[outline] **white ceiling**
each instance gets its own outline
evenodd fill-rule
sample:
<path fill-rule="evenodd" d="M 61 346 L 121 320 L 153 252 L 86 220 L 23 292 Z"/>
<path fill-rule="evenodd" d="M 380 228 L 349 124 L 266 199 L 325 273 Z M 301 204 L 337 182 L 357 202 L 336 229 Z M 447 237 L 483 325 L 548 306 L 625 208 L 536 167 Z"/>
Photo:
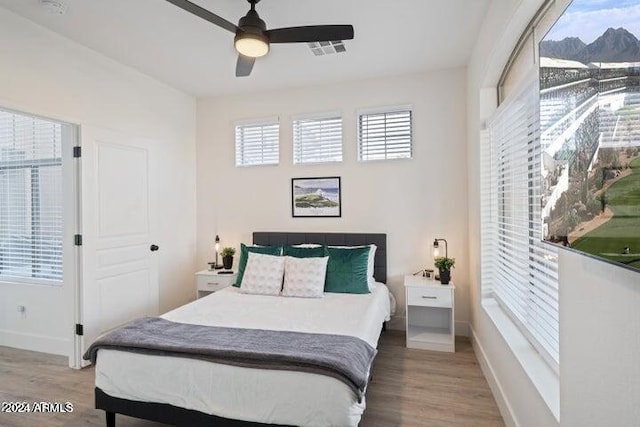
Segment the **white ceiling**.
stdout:
<path fill-rule="evenodd" d="M 0 0 L 0 5 L 71 39 L 183 91 L 199 97 L 258 90 L 268 90 L 390 75 L 397 75 L 466 65 L 489 0 L 263 0 L 256 7 L 268 28 L 321 24 L 353 24 L 356 39 L 346 42 L 347 53 L 316 57 L 305 44 L 282 44 L 272 45 L 270 54 L 257 60 L 251 77 L 235 78 L 236 55 L 233 45 L 233 34 L 188 13 L 163 0 L 61 0 L 69 7 L 65 15 L 54 15 L 40 7 L 40 0 Z M 249 10 L 249 4 L 244 0 L 191 0 L 234 23 Z"/>

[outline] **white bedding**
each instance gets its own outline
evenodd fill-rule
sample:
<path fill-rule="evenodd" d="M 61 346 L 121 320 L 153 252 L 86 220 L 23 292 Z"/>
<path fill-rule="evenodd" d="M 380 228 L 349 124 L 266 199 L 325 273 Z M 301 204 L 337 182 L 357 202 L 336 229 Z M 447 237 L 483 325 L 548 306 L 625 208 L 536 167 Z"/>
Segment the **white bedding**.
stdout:
<path fill-rule="evenodd" d="M 357 426 L 365 407 L 365 401 L 358 403 L 354 392 L 343 382 L 328 376 L 299 372 L 253 369 L 182 358 L 146 355 L 110 350 L 99 350 L 96 371 L 96 386 L 111 396 L 133 400 L 163 403 L 229 418 L 266 423 L 313 426 Z M 358 337 L 376 347 L 383 321 L 390 319 L 389 291 L 385 285 L 378 283 L 372 293 L 363 295 L 328 293 L 320 299 L 240 294 L 237 288 L 227 288 L 167 313 L 160 317 L 176 322 L 205 325 L 348 335 Z"/>

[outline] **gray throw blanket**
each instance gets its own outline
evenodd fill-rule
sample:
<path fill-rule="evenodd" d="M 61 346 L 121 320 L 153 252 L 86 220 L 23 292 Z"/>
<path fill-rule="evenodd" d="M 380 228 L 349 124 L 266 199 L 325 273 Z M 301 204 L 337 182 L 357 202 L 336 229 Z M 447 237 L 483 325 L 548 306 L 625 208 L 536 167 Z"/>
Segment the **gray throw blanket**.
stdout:
<path fill-rule="evenodd" d="M 164 319 L 147 317 L 135 320 L 128 324 L 101 337 L 92 344 L 83 357 L 95 364 L 99 349 L 112 349 L 122 351 L 200 359 L 218 363 L 261 369 L 292 370 L 322 374 L 337 378 L 351 387 L 361 401 L 367 386 L 370 368 L 377 351 L 367 343 L 359 338 L 347 336 L 296 332 L 217 327 L 172 322 Z"/>

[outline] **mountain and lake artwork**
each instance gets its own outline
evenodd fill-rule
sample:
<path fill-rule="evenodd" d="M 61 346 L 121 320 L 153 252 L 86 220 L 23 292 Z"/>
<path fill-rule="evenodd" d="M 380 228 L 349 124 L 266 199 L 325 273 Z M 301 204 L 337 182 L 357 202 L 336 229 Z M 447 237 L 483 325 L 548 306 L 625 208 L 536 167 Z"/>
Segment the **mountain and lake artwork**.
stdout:
<path fill-rule="evenodd" d="M 324 177 L 322 178 L 292 178 L 292 217 L 341 217 L 341 200 L 340 177 Z"/>
<path fill-rule="evenodd" d="M 539 45 L 540 60 L 539 81 L 541 168 L 542 193 L 540 202 L 544 239 L 603 259 L 640 270 L 640 39 L 640 1 L 574 0 Z"/>

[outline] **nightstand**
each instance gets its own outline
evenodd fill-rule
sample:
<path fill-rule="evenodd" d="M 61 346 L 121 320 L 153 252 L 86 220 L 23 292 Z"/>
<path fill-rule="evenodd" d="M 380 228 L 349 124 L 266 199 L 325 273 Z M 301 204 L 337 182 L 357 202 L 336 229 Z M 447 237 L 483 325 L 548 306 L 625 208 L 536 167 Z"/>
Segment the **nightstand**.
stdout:
<path fill-rule="evenodd" d="M 232 285 L 236 282 L 237 277 L 237 273 L 229 274 L 220 274 L 220 270 L 203 270 L 196 273 L 197 291 L 197 298 L 201 298 L 213 292 L 215 292 Z"/>
<path fill-rule="evenodd" d="M 455 337 L 454 296 L 455 286 L 451 283 L 444 286 L 437 281 L 417 276 L 406 275 L 404 279 L 406 302 L 405 308 L 406 318 L 406 347 L 411 348 L 451 352 L 455 352 Z"/>

